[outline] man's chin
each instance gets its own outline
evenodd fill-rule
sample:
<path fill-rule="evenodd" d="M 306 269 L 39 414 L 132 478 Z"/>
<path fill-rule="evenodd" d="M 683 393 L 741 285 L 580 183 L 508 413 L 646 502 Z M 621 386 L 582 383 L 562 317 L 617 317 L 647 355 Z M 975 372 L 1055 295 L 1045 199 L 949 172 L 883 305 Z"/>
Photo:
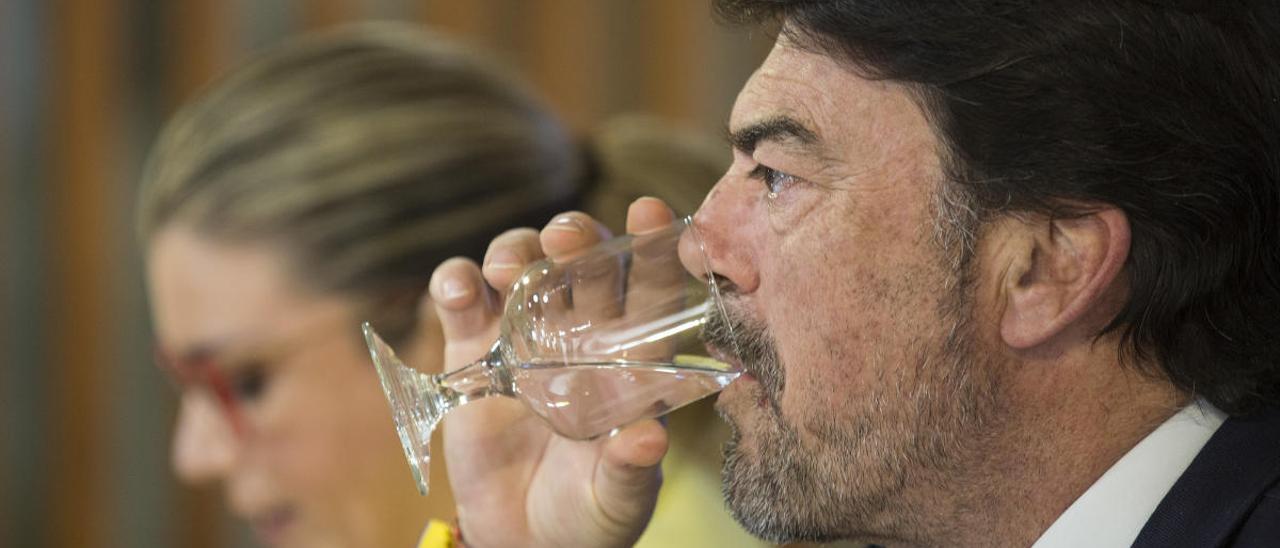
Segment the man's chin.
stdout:
<path fill-rule="evenodd" d="M 751 398 L 745 398 L 740 402 L 731 401 L 726 404 L 717 404 L 717 410 L 729 426 L 729 435 L 722 447 L 723 464 L 721 477 L 723 494 L 727 503 L 736 519 L 754 533 L 751 521 L 755 521 L 758 516 L 759 499 L 769 499 L 778 494 L 774 486 L 770 485 L 766 473 L 768 458 L 767 451 L 778 449 L 767 447 L 770 434 L 761 430 L 769 427 L 759 409 L 750 404 Z"/>
<path fill-rule="evenodd" d="M 759 459 L 763 456 L 758 449 L 744 447 L 743 431 L 735 428 L 731 437 L 724 446 L 725 463 L 722 472 L 722 490 L 727 506 L 735 520 L 750 534 L 773 543 L 784 543 L 799 539 L 796 528 L 790 523 L 789 508 L 780 502 L 783 498 L 778 475 L 767 471 L 768 466 Z"/>

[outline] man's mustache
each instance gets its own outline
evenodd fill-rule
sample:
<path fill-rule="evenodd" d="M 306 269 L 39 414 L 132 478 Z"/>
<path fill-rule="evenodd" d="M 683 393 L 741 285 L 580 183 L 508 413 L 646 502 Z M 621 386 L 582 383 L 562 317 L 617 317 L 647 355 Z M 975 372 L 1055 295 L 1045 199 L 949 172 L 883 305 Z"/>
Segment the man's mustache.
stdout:
<path fill-rule="evenodd" d="M 736 358 L 740 363 L 743 370 L 757 379 L 765 389 L 766 395 L 776 407 L 777 399 L 784 387 L 785 381 L 784 372 L 772 337 L 765 326 L 736 311 L 728 302 L 724 308 L 715 308 L 708 314 L 702 335 L 704 342 L 721 353 Z"/>

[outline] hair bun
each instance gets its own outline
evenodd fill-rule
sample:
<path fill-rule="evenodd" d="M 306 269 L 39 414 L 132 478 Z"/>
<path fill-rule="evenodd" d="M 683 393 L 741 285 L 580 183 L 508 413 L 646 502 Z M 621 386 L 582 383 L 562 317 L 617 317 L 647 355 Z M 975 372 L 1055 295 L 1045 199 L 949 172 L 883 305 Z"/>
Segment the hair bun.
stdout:
<path fill-rule="evenodd" d="M 584 208 L 618 233 L 624 228 L 626 207 L 637 198 L 651 196 L 663 199 L 680 215 L 690 214 L 698 208 L 706 194 L 728 167 L 729 157 L 724 145 L 713 138 L 648 115 L 630 114 L 613 118 L 602 125 L 583 146 L 588 181 L 585 185 Z"/>

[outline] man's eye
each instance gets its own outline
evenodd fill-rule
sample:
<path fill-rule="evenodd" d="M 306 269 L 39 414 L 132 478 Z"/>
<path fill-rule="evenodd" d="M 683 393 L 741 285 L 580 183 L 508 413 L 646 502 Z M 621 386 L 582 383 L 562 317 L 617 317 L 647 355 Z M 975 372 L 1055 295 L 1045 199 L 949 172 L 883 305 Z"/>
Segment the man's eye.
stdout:
<path fill-rule="evenodd" d="M 269 382 L 269 376 L 262 365 L 250 365 L 243 368 L 232 377 L 230 384 L 232 393 L 237 400 L 248 402 L 255 401 L 265 393 Z"/>
<path fill-rule="evenodd" d="M 774 198 L 788 187 L 794 183 L 796 178 L 791 175 L 763 165 L 758 165 L 750 174 L 752 178 L 756 178 L 763 182 L 770 198 Z"/>

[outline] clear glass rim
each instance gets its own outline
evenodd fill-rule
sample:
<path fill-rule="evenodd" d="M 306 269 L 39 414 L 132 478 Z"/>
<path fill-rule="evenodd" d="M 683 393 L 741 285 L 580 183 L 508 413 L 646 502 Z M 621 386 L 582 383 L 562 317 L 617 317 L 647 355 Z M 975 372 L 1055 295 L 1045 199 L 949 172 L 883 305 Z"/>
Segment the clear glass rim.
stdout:
<path fill-rule="evenodd" d="M 682 217 L 679 221 L 685 225 L 685 230 L 691 234 L 694 242 L 697 245 L 703 269 L 703 279 L 708 287 L 709 296 L 721 317 L 727 320 L 729 317 L 724 304 L 724 300 L 719 288 L 705 243 L 699 231 L 694 224 L 693 217 L 690 215 Z M 729 338 L 735 348 L 729 349 L 736 358 L 740 359 L 741 353 L 738 343 L 737 335 L 733 328 L 732 323 L 726 321 L 724 326 L 729 332 Z"/>

